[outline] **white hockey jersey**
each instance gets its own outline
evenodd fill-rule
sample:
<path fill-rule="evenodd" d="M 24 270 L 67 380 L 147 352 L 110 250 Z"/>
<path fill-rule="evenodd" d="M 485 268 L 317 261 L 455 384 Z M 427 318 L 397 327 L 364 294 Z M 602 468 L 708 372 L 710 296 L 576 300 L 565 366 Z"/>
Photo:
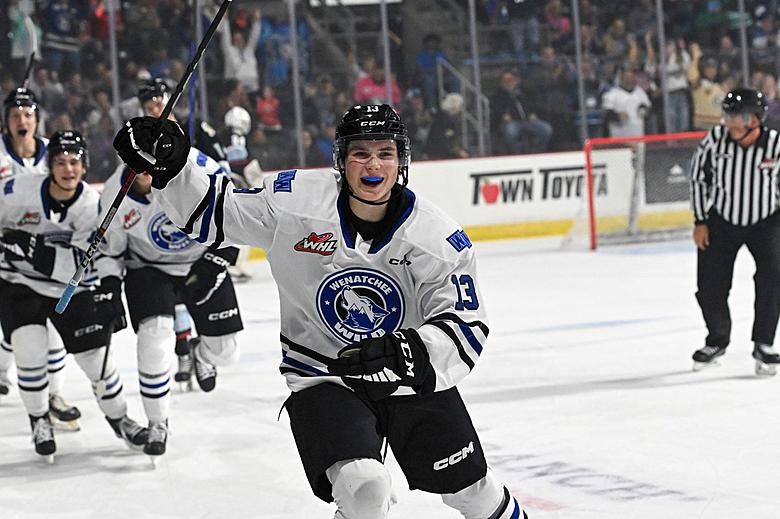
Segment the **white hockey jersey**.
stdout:
<path fill-rule="evenodd" d="M 48 297 L 59 298 L 82 259 L 96 229 L 95 221 L 98 211 L 99 194 L 85 182 L 80 183 L 74 199 L 64 211 L 55 214 L 49 206 L 48 187 L 50 180 L 49 176 L 23 174 L 7 179 L 0 184 L 0 226 L 1 230 L 20 230 L 45 237 L 45 244 L 55 247 L 56 253 L 52 275 L 48 276 L 34 270 L 28 261 L 9 261 L 4 254 L 0 254 L 0 277 L 9 282 L 27 285 L 38 294 Z M 76 292 L 88 289 L 96 283 L 95 271 L 91 269 L 86 272 Z"/>
<path fill-rule="evenodd" d="M 480 296 L 475 257 L 470 242 L 463 230 L 439 209 L 406 189 L 404 210 L 387 238 L 380 242 L 365 241 L 345 223 L 346 194 L 341 191 L 339 175 L 332 171 L 285 171 L 266 178 L 262 187 L 235 190 L 228 179 L 208 175 L 190 159 L 183 170 L 160 192 L 162 204 L 172 221 L 202 243 L 248 244 L 265 248 L 280 295 L 282 359 L 280 369 L 292 391 L 325 381 L 341 383 L 341 379 L 328 375 L 326 364 L 346 346 L 370 337 L 379 337 L 402 328 L 415 328 L 427 347 L 436 378 L 436 392 L 455 386 L 473 367 L 484 347 L 488 332 L 485 308 Z M 402 387 L 395 394 L 411 394 L 411 388 Z"/>
<path fill-rule="evenodd" d="M 35 173 L 48 175 L 49 171 L 47 163 L 45 159 L 48 139 L 36 137 L 36 153 L 34 158 L 25 159 L 16 154 L 12 146 L 11 139 L 8 134 L 2 134 L 2 139 L 0 139 L 0 181 L 22 173 Z"/>
<path fill-rule="evenodd" d="M 153 192 L 146 195 L 140 195 L 130 189 L 107 231 L 100 248 L 102 256 L 94 262 L 102 278 L 113 275 L 123 279 L 126 268 L 135 269 L 146 267 L 153 267 L 173 276 L 186 276 L 193 262 L 200 258 L 206 250 L 206 246 L 191 239 L 169 220 L 159 202 L 159 195 Z M 100 201 L 101 213 L 98 222 L 102 221 L 114 198 L 123 184 L 128 173 L 126 165 L 120 165 L 111 177 L 105 182 Z M 192 148 L 190 153 L 192 161 L 212 174 L 221 173 L 220 165 L 202 152 Z"/>

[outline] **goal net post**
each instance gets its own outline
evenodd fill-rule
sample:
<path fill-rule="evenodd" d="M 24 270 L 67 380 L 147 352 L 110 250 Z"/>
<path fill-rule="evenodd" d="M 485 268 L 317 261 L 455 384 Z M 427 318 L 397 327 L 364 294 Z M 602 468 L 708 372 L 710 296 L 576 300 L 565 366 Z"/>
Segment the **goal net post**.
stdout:
<path fill-rule="evenodd" d="M 689 199 L 689 164 L 705 132 L 683 132 L 630 137 L 596 138 L 587 140 L 584 147 L 585 158 L 586 190 L 583 209 L 572 227 L 572 233 L 585 234 L 592 251 L 600 245 L 674 239 L 690 234 L 693 220 Z"/>

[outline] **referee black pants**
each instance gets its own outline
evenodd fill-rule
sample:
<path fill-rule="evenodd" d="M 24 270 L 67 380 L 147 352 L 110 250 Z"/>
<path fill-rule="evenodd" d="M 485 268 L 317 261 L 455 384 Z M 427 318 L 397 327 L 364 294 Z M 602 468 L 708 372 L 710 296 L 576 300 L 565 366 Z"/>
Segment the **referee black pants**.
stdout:
<path fill-rule="evenodd" d="M 710 245 L 704 250 L 698 250 L 697 267 L 697 290 L 696 297 L 701 308 L 708 332 L 705 345 L 723 347 L 729 344 L 732 323 L 728 303 L 728 296 L 732 285 L 733 269 L 737 254 L 742 245 L 746 245 L 756 264 L 756 271 L 754 276 L 755 294 L 752 341 L 770 345 L 773 343 L 780 314 L 780 212 L 751 226 L 743 227 L 731 225 L 715 212 L 711 212 L 708 219 Z"/>

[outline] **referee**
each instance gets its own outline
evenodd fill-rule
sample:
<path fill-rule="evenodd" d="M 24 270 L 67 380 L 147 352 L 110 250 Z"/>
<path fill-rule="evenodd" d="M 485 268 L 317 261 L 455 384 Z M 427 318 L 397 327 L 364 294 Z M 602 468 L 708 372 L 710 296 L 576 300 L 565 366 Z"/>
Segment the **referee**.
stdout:
<path fill-rule="evenodd" d="M 756 360 L 756 373 L 774 375 L 780 358 L 772 347 L 780 313 L 780 207 L 778 199 L 778 176 L 780 172 L 780 133 L 763 125 L 768 106 L 764 95 L 756 90 L 740 88 L 728 93 L 723 102 L 721 123 L 710 130 L 700 144 L 691 165 L 692 202 L 695 221 L 693 236 L 697 249 L 697 297 L 708 331 L 704 347 L 693 353 L 694 370 L 700 369 L 725 353 L 730 340 L 731 319 L 727 300 L 732 283 L 734 263 L 739 249 L 745 244 L 756 263 L 755 284 L 755 314 L 752 332 L 754 347 L 752 355 Z"/>

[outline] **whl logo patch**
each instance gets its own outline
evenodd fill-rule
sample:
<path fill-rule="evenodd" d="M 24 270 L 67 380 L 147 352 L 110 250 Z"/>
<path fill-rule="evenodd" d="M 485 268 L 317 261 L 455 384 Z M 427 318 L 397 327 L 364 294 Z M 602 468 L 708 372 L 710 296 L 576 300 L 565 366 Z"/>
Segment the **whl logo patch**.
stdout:
<path fill-rule="evenodd" d="M 123 229 L 127 230 L 133 227 L 137 223 L 141 220 L 141 212 L 134 208 L 132 210 L 123 216 Z"/>
<path fill-rule="evenodd" d="M 18 226 L 27 225 L 35 225 L 40 223 L 41 217 L 39 212 L 35 212 L 27 211 L 17 223 Z"/>
<path fill-rule="evenodd" d="M 335 252 L 337 244 L 337 240 L 333 239 L 333 233 L 329 233 L 317 234 L 312 231 L 309 236 L 301 240 L 294 246 L 294 250 L 300 252 L 307 252 L 319 254 L 325 256 L 330 256 Z"/>

